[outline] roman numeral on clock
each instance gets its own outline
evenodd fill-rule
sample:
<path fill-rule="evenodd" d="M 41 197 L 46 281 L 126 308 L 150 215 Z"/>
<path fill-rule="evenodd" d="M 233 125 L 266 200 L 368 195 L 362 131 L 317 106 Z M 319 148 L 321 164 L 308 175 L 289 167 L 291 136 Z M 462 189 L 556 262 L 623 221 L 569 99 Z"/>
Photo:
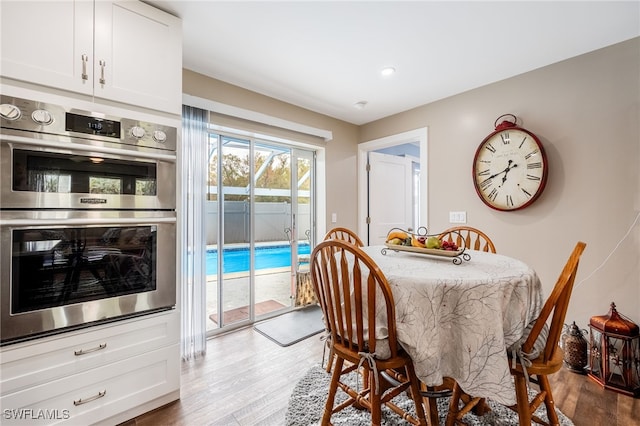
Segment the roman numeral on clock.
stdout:
<path fill-rule="evenodd" d="M 542 179 L 538 176 L 536 176 L 528 174 L 526 176 L 528 180 L 539 181 Z"/>
<path fill-rule="evenodd" d="M 525 159 L 527 159 L 527 160 L 531 157 L 539 152 L 538 148 L 537 150 L 536 148 L 535 150 L 526 155 L 525 154 Z"/>
<path fill-rule="evenodd" d="M 490 169 L 485 169 L 487 170 L 480 171 L 478 174 L 478 176 L 485 176 L 490 174 Z"/>
<path fill-rule="evenodd" d="M 491 152 L 494 153 L 496 152 L 496 149 L 489 143 L 485 145 L 485 148 Z"/>
<path fill-rule="evenodd" d="M 503 144 L 510 144 L 510 137 L 508 132 L 504 132 L 500 135 L 502 140 Z"/>
<path fill-rule="evenodd" d="M 488 195 L 487 198 L 492 201 L 495 201 L 498 195 L 498 193 L 497 189 L 494 188 Z"/>
<path fill-rule="evenodd" d="M 530 197 L 532 196 L 531 193 L 530 193 L 526 190 L 523 188 L 519 188 L 528 196 L 526 197 Z"/>
<path fill-rule="evenodd" d="M 533 163 L 528 163 L 527 165 L 527 169 L 534 169 L 543 167 L 541 162 L 535 162 Z"/>
<path fill-rule="evenodd" d="M 484 191 L 492 184 L 492 178 L 487 178 L 480 183 L 480 188 L 483 192 Z"/>
<path fill-rule="evenodd" d="M 513 207 L 514 205 L 513 200 L 511 196 L 512 195 L 506 195 L 506 204 L 509 206 Z"/>
<path fill-rule="evenodd" d="M 527 138 L 526 135 L 522 140 L 519 146 L 518 145 L 519 150 L 523 145 Z"/>

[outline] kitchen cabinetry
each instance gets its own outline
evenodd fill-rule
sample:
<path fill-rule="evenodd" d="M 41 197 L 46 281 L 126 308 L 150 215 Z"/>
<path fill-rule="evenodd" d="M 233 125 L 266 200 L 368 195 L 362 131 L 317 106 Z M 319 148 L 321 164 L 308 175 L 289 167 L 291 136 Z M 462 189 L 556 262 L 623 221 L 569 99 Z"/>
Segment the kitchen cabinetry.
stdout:
<path fill-rule="evenodd" d="M 0 2 L 2 36 L 0 73 L 4 77 L 69 91 L 105 100 L 115 101 L 176 114 L 181 114 L 182 33 L 181 20 L 149 5 L 136 1 L 109 1 L 64 0 L 28 2 L 8 1 Z"/>
<path fill-rule="evenodd" d="M 0 367 L 2 371 L 0 382 L 0 405 L 3 425 L 18 424 L 27 424 L 36 419 L 38 424 L 71 424 L 118 423 L 179 398 L 180 378 L 179 313 L 170 311 L 94 327 L 4 347 L 0 353 Z"/>

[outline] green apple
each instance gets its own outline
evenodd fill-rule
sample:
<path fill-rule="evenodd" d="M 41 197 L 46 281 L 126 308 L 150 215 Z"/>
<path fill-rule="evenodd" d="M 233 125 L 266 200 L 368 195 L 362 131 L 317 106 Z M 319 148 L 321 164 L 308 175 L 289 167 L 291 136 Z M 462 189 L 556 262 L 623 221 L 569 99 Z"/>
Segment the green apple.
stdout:
<path fill-rule="evenodd" d="M 427 238 L 426 243 L 426 247 L 430 249 L 438 249 L 441 247 L 441 243 L 438 237 L 434 236 L 431 236 Z"/>

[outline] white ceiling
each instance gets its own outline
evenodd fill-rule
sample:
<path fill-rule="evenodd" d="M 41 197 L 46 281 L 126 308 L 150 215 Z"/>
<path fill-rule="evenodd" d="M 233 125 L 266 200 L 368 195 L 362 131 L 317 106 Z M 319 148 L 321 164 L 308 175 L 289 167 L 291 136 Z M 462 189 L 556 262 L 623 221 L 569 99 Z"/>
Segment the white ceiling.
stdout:
<path fill-rule="evenodd" d="M 315 1 L 274 2 L 214 1 L 146 1 L 183 19 L 183 67 L 212 77 L 307 109 L 359 125 L 635 37 L 640 36 L 640 0 L 619 2 L 607 1 L 414 1 L 410 2 L 384 1 L 333 2 Z M 380 69 L 391 65 L 398 71 L 390 77 L 381 77 Z M 354 104 L 360 101 L 368 102 L 363 109 L 354 108 Z"/>

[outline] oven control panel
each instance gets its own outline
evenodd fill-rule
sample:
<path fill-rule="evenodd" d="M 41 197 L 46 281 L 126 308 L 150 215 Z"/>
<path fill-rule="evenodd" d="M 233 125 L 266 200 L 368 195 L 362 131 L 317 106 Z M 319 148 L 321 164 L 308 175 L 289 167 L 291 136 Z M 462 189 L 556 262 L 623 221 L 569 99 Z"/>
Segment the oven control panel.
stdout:
<path fill-rule="evenodd" d="M 177 146 L 177 128 L 160 124 L 121 117 L 115 117 L 32 100 L 0 95 L 0 123 L 2 128 L 21 130 L 31 132 L 85 138 L 165 150 L 175 151 Z"/>

